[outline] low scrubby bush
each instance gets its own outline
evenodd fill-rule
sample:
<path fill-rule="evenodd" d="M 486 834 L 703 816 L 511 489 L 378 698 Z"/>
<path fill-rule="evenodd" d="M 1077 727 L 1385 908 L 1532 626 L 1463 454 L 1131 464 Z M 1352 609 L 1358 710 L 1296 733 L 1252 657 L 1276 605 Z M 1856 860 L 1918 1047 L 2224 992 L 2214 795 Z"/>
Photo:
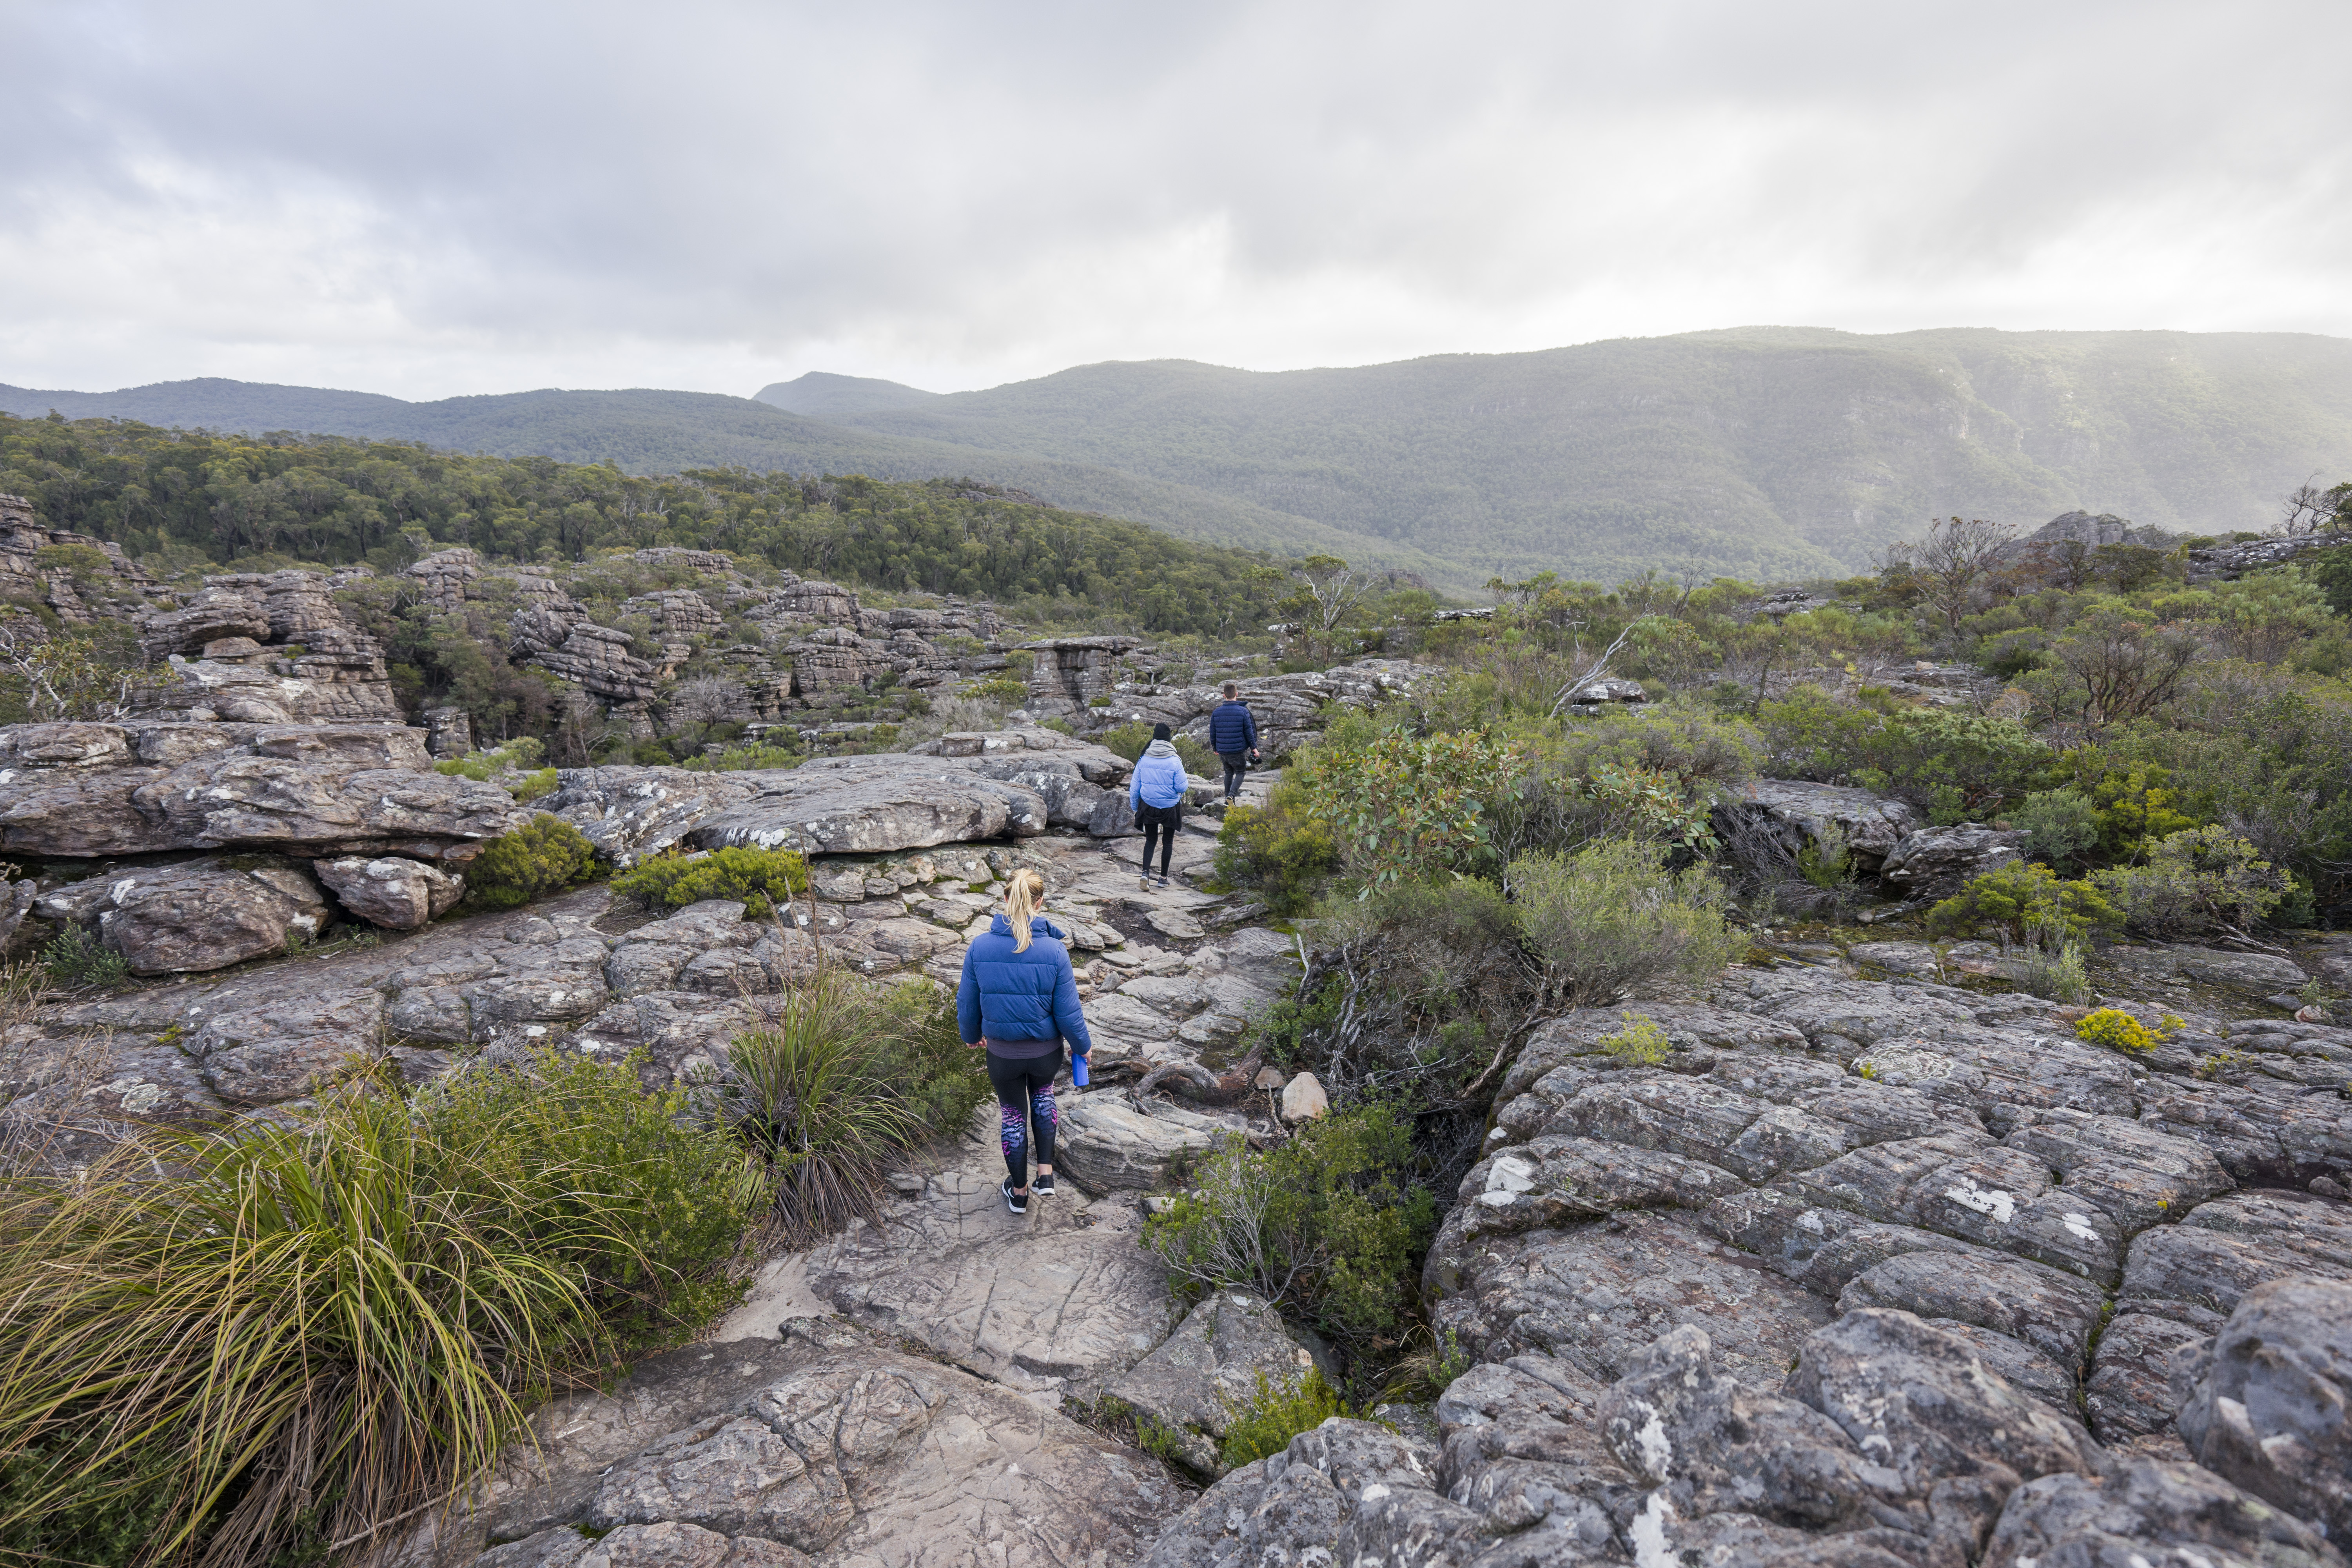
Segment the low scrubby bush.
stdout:
<path fill-rule="evenodd" d="M 2152 1052 L 2167 1037 L 2167 1032 L 2150 1028 L 2128 1013 L 2114 1008 L 2099 1008 L 2080 1020 L 2074 1028 L 2078 1038 L 2128 1055 L 2144 1056 Z"/>
<path fill-rule="evenodd" d="M 1418 1261 L 1433 1231 L 1437 1212 L 1433 1195 L 1414 1178 L 1412 1133 L 1408 1121 L 1382 1103 L 1359 1103 L 1305 1124 L 1287 1142 L 1262 1152 L 1237 1136 L 1223 1140 L 1198 1161 L 1189 1190 L 1145 1224 L 1145 1244 L 1160 1259 L 1178 1295 L 1192 1301 L 1224 1285 L 1257 1291 L 1287 1315 L 1304 1319 L 1346 1346 L 1359 1347 L 1395 1334 L 1413 1306 Z"/>
<path fill-rule="evenodd" d="M 1540 959 L 1552 987 L 1573 1006 L 1602 1003 L 1632 985 L 1669 982 L 1698 984 L 1713 978 L 1732 958 L 1736 945 L 1725 923 L 1723 885 L 1705 868 L 1667 871 L 1656 846 L 1628 839 L 1603 840 L 1567 857 L 1534 856 L 1512 861 L 1508 873 L 1521 931 Z"/>
<path fill-rule="evenodd" d="M 929 984 L 877 988 L 827 966 L 785 994 L 768 1023 L 733 1040 L 719 1084 L 720 1118 L 746 1149 L 746 1173 L 784 1240 L 801 1244 L 875 1211 L 888 1172 L 911 1148 L 959 1129 L 989 1090 L 981 1054 L 962 1046 L 950 994 Z"/>
<path fill-rule="evenodd" d="M 646 908 L 680 909 L 705 900 L 741 900 L 750 916 L 763 918 L 808 889 L 809 875 L 806 859 L 796 851 L 727 846 L 700 855 L 660 855 L 614 879 L 614 891 L 636 899 Z"/>
<path fill-rule="evenodd" d="M 1117 726 L 1096 737 L 1097 742 L 1130 762 L 1139 760 L 1151 742 L 1152 726 L 1139 721 Z M 1171 742 L 1188 772 L 1194 775 L 1213 779 L 1222 779 L 1222 763 L 1216 754 L 1205 742 L 1179 733 Z"/>
<path fill-rule="evenodd" d="M 491 840 L 464 869 L 468 901 L 492 910 L 513 908 L 588 879 L 594 868 L 594 847 L 568 821 L 541 812 L 527 826 Z"/>
<path fill-rule="evenodd" d="M 2009 826 L 2028 831 L 2027 849 L 2039 859 L 2061 870 L 2081 867 L 2093 856 L 2102 836 L 2098 811 L 2091 802 L 2073 788 L 2030 792 L 2021 805 L 2009 815 Z"/>
<path fill-rule="evenodd" d="M 60 985 L 110 987 L 121 984 L 130 977 L 127 962 L 122 955 L 106 947 L 96 933 L 85 927 L 69 923 L 41 951 L 41 961 L 50 978 Z"/>
<path fill-rule="evenodd" d="M 1285 1450 L 1295 1436 L 1316 1428 L 1331 1416 L 1356 1415 L 1318 1369 L 1310 1367 L 1297 1382 L 1277 1385 L 1261 1370 L 1256 1373 L 1255 1390 L 1245 1402 L 1226 1401 L 1226 1430 L 1220 1455 L 1223 1463 L 1233 1469 Z"/>
<path fill-rule="evenodd" d="M 2146 865 L 2097 870 L 2090 877 L 2120 910 L 2126 926 L 2134 932 L 2157 937 L 2181 937 L 2224 930 L 2242 931 L 2275 910 L 2293 890 L 2288 878 L 2261 856 L 2255 847 L 2219 825 L 2171 833 L 2152 847 Z"/>
<path fill-rule="evenodd" d="M 797 767 L 806 758 L 803 752 L 782 746 L 761 743 L 729 747 L 719 752 L 698 754 L 687 760 L 682 765 L 689 771 L 718 772 L 761 770 L 782 771 Z"/>
<path fill-rule="evenodd" d="M 723 1272 L 740 1240 L 737 1149 L 722 1135 L 689 1125 L 681 1095 L 645 1095 L 631 1063 L 603 1064 L 547 1052 L 528 1071 L 478 1069 L 407 1100 L 393 1075 L 362 1074 L 288 1122 L 239 1122 L 233 1130 L 145 1131 L 75 1174 L 18 1173 L 0 1189 L 0 1548 L 38 1560 L 140 1563 L 194 1559 L 227 1568 L 312 1557 L 445 1498 L 483 1472 L 551 1391 L 597 1380 L 636 1351 L 686 1337 L 735 1298 Z"/>
<path fill-rule="evenodd" d="M 2064 881 L 2044 864 L 2013 861 L 1970 880 L 1960 893 L 1930 908 L 1928 928 L 1936 935 L 1970 935 L 1986 927 L 1996 927 L 2013 941 L 2023 942 L 2035 931 L 2063 932 L 2065 938 L 2076 940 L 2119 926 L 2122 917 L 2099 887 L 2089 880 Z"/>
<path fill-rule="evenodd" d="M 1622 1065 L 1630 1067 L 1657 1066 L 1663 1064 L 1672 1053 L 1671 1040 L 1664 1029 L 1647 1016 L 1626 1012 L 1621 1014 L 1625 1028 L 1600 1037 L 1596 1043 L 1613 1058 Z"/>
<path fill-rule="evenodd" d="M 1306 912 L 1339 868 L 1338 850 L 1328 826 L 1307 813 L 1298 787 L 1286 780 L 1277 785 L 1265 808 L 1237 805 L 1227 811 L 1214 853 L 1216 875 L 1226 884 L 1249 890 L 1265 902 L 1273 916 L 1286 919 Z"/>

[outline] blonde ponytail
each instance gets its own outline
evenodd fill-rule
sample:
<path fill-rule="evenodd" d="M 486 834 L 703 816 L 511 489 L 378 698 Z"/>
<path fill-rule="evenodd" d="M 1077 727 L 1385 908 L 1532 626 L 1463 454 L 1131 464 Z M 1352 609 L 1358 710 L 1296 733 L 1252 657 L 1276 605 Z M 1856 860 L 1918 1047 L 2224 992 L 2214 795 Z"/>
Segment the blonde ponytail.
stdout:
<path fill-rule="evenodd" d="M 1010 876 L 1004 899 L 1004 912 L 1013 930 L 1016 952 L 1026 952 L 1032 942 L 1031 922 L 1045 891 L 1043 875 L 1033 869 L 1023 868 L 1015 871 Z"/>

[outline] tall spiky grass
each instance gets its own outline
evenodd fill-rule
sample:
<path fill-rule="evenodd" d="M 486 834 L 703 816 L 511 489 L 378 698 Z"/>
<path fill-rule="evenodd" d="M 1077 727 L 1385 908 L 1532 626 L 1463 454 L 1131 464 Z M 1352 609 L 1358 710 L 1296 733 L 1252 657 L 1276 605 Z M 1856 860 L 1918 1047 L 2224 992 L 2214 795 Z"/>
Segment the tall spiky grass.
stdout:
<path fill-rule="evenodd" d="M 747 1176 L 767 1197 L 777 1238 L 796 1247 L 877 1212 L 889 1169 L 929 1138 L 957 1128 L 988 1090 L 978 1052 L 962 1047 L 947 994 L 928 983 L 877 987 L 825 964 L 772 1006 L 766 1025 L 734 1040 L 720 1082 L 721 1118 L 746 1147 Z"/>
<path fill-rule="evenodd" d="M 597 1376 L 669 1306 L 706 1315 L 720 1296 L 706 1283 L 732 1250 L 740 1214 L 725 1196 L 738 1155 L 721 1136 L 679 1125 L 676 1098 L 643 1096 L 628 1069 L 547 1055 L 530 1075 L 480 1071 L 412 1104 L 384 1078 L 362 1079 L 321 1098 L 317 1111 L 294 1124 L 144 1132 L 76 1177 L 29 1173 L 0 1187 L 0 1548 L 14 1560 L 247 1565 L 289 1548 L 376 1543 L 384 1528 L 452 1496 L 491 1463 L 546 1393 Z"/>

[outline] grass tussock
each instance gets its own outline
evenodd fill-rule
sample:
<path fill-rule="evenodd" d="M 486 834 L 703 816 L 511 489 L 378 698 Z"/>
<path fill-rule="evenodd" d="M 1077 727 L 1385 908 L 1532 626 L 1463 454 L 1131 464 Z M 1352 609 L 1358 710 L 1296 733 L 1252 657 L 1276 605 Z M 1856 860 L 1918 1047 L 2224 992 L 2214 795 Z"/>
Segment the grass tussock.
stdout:
<path fill-rule="evenodd" d="M 318 1559 L 442 1502 L 517 1437 L 533 1402 L 608 1373 L 630 1352 L 686 1334 L 733 1299 L 723 1270 L 740 1238 L 739 1153 L 724 1136 L 684 1124 L 679 1097 L 644 1095 L 630 1068 L 546 1053 L 526 1072 L 475 1071 L 411 1100 L 388 1078 L 362 1077 L 326 1095 L 299 1121 L 141 1133 L 79 1175 L 15 1174 L 0 1189 L 0 1561 L 243 1566 L 280 1557 Z"/>
<path fill-rule="evenodd" d="M 766 1026 L 735 1039 L 720 1083 L 721 1119 L 743 1146 L 748 1186 L 766 1203 L 778 1239 L 797 1247 L 876 1212 L 887 1173 L 912 1150 L 962 1125 L 989 1090 L 980 1053 L 962 1046 L 949 993 L 928 983 L 875 986 L 824 965 L 806 983 L 784 994 Z"/>

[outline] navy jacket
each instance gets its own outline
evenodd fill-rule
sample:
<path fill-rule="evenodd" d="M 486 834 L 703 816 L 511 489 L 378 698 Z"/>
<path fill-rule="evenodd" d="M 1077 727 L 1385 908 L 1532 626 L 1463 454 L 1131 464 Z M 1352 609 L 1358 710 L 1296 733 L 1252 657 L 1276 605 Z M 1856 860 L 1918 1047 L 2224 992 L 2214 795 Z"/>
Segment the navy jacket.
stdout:
<path fill-rule="evenodd" d="M 1213 713 L 1210 723 L 1211 750 L 1222 754 L 1242 753 L 1256 748 L 1258 737 L 1253 714 L 1246 705 L 1237 700 L 1223 702 Z"/>
<path fill-rule="evenodd" d="M 1020 1040 L 1065 1038 L 1075 1054 L 1090 1054 L 1091 1041 L 1082 1012 L 1071 962 L 1060 931 L 1040 916 L 1032 921 L 1033 940 L 1026 952 L 1015 952 L 1013 930 L 1002 911 L 995 916 L 989 931 L 973 940 L 966 953 L 957 995 L 960 1033 L 968 1045 L 983 1039 Z"/>

